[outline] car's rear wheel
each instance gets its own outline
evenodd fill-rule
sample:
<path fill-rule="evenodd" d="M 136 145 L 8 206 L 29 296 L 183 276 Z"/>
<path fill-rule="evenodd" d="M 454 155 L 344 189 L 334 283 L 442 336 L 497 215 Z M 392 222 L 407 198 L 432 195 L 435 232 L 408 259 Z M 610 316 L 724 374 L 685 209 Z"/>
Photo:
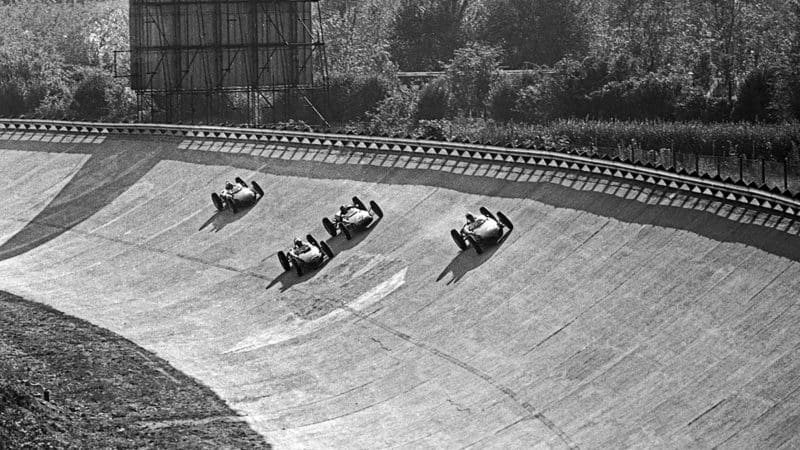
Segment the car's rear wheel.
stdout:
<path fill-rule="evenodd" d="M 356 196 L 355 195 L 352 199 L 352 201 L 353 205 L 354 205 L 360 209 L 365 210 L 366 210 L 366 208 L 363 202 Z"/>
<path fill-rule="evenodd" d="M 506 215 L 499 211 L 498 210 L 497 215 L 497 216 L 500 222 L 501 223 L 510 230 L 513 230 L 513 223 L 508 219 Z"/>
<path fill-rule="evenodd" d="M 263 197 L 264 195 L 264 191 L 256 181 L 252 181 L 252 187 L 254 191 L 258 194 L 259 198 Z"/>
<path fill-rule="evenodd" d="M 457 230 L 453 229 L 451 229 L 451 236 L 454 241 L 461 251 L 466 250 L 466 244 L 463 239 L 461 235 Z"/>
<path fill-rule="evenodd" d="M 466 239 L 470 246 L 474 248 L 477 254 L 479 254 L 479 255 L 483 253 L 483 250 L 479 243 L 471 236 L 467 236 Z"/>
<path fill-rule="evenodd" d="M 240 177 L 236 177 L 235 179 L 236 183 L 237 183 L 245 187 L 248 187 L 247 183 L 241 178 Z"/>
<path fill-rule="evenodd" d="M 309 233 L 306 237 L 307 242 L 314 246 L 318 246 L 318 243 L 314 237 L 310 234 Z"/>
<path fill-rule="evenodd" d="M 294 266 L 295 268 L 296 273 L 298 276 L 302 276 L 303 274 L 303 270 L 300 263 L 296 261 L 295 262 Z"/>
<path fill-rule="evenodd" d="M 383 216 L 383 212 L 379 205 L 374 201 L 370 201 L 370 207 L 373 212 L 380 218 L 384 217 Z"/>
<path fill-rule="evenodd" d="M 487 208 L 482 206 L 479 210 L 480 214 L 481 214 L 494 220 L 498 220 L 497 219 Z"/>
<path fill-rule="evenodd" d="M 218 211 L 222 211 L 224 209 L 224 205 L 222 200 L 220 196 L 216 193 L 212 193 L 211 195 L 212 201 L 215 207 Z"/>
<path fill-rule="evenodd" d="M 330 248 L 326 242 L 322 241 L 321 243 L 320 241 L 320 247 L 324 253 L 329 257 L 327 258 L 333 258 L 334 254 L 331 248 Z"/>
<path fill-rule="evenodd" d="M 341 228 L 346 240 L 350 240 L 352 239 L 352 235 L 350 231 L 346 226 L 342 226 Z"/>
<path fill-rule="evenodd" d="M 284 271 L 287 271 L 291 269 L 291 266 L 285 253 L 281 251 L 280 250 L 277 254 L 281 265 L 283 267 Z"/>
<path fill-rule="evenodd" d="M 229 204 L 233 213 L 235 214 L 239 211 L 238 210 L 236 203 L 237 203 L 235 199 L 231 198 L 229 198 L 228 201 Z"/>
<path fill-rule="evenodd" d="M 329 218 L 326 217 L 321 220 L 325 229 L 328 233 L 332 237 L 336 236 L 337 232 L 335 225 L 331 222 Z"/>

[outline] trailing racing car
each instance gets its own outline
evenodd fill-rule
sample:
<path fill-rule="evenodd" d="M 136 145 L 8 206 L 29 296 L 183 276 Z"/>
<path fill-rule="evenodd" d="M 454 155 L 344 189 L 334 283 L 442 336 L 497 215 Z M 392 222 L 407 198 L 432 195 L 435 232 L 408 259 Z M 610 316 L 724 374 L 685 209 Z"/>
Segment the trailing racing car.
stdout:
<path fill-rule="evenodd" d="M 463 251 L 470 247 L 474 248 L 477 254 L 481 254 L 486 246 L 498 244 L 507 234 L 505 230 L 507 227 L 509 233 L 513 229 L 513 225 L 509 219 L 501 212 L 497 212 L 496 216 L 489 211 L 485 207 L 481 207 L 479 216 L 474 218 L 471 214 L 467 214 L 467 222 L 460 231 L 453 229 L 451 231 L 451 235 L 457 246 Z"/>
<path fill-rule="evenodd" d="M 288 271 L 294 268 L 298 276 L 302 276 L 307 270 L 312 270 L 320 267 L 325 261 L 333 258 L 334 254 L 325 241 L 317 242 L 315 238 L 310 234 L 306 236 L 306 241 L 296 238 L 292 247 L 285 252 L 281 251 L 277 253 L 280 263 L 284 270 Z"/>
<path fill-rule="evenodd" d="M 352 232 L 364 230 L 377 219 L 383 218 L 383 212 L 377 203 L 373 201 L 369 201 L 369 209 L 358 197 L 354 196 L 350 205 L 342 205 L 337 213 L 331 218 L 326 217 L 322 219 L 323 226 L 333 238 L 340 230 L 347 240 L 352 239 Z"/>
<path fill-rule="evenodd" d="M 233 213 L 237 213 L 239 208 L 253 205 L 263 197 L 264 193 L 258 182 L 251 181 L 252 187 L 248 186 L 247 182 L 236 176 L 235 183 L 227 182 L 224 188 L 218 193 L 211 193 L 212 201 L 217 210 L 221 211 L 227 207 L 230 207 Z"/>

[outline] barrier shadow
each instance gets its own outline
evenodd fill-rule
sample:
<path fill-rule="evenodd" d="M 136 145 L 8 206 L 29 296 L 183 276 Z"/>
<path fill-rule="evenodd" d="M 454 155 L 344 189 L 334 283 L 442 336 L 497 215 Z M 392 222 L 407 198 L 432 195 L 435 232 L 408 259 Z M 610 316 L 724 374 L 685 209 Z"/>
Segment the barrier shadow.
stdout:
<path fill-rule="evenodd" d="M 465 193 L 508 198 L 526 198 L 560 208 L 571 208 L 626 222 L 688 230 L 718 241 L 742 243 L 800 262 L 800 238 L 796 218 L 767 209 L 628 180 L 555 168 L 532 167 L 524 169 L 512 164 L 494 161 L 478 162 L 450 156 L 400 155 L 377 151 L 364 152 L 314 148 L 292 148 L 289 160 L 267 155 L 180 149 L 177 144 L 182 139 L 166 138 L 151 142 L 141 139 L 108 138 L 102 146 L 79 146 L 76 152 L 91 153 L 90 158 L 55 198 L 25 227 L 0 246 L 0 261 L 17 256 L 48 242 L 86 219 L 110 203 L 162 160 L 208 165 L 223 165 L 280 176 L 296 176 L 311 179 L 366 181 L 371 183 L 441 187 Z M 752 223 L 720 212 L 719 204 L 767 217 L 760 223 Z M 630 199 L 619 193 L 622 185 L 649 192 L 647 200 Z M 362 231 L 350 243 L 333 241 L 337 252 L 346 250 L 358 244 L 366 236 Z M 61 152 L 63 148 L 29 143 L 23 146 L 25 150 Z M 205 226 L 227 226 L 231 217 L 213 215 Z M 679 199 L 663 205 L 665 198 L 677 194 Z M 598 187 L 590 190 L 579 187 L 588 183 Z M 697 206 L 697 198 L 707 200 L 704 206 Z"/>
<path fill-rule="evenodd" d="M 0 246 L 0 262 L 23 254 L 52 240 L 84 221 L 111 203 L 146 174 L 160 161 L 162 150 L 158 148 L 145 149 L 135 152 L 120 148 L 95 146 L 91 149 L 89 158 L 45 208 L 40 212 L 19 231 Z"/>

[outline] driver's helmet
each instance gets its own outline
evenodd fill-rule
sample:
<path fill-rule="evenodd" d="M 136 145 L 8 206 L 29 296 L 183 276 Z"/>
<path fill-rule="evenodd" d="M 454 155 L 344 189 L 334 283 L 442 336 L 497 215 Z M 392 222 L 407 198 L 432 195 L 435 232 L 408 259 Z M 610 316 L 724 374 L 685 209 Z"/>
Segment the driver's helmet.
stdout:
<path fill-rule="evenodd" d="M 342 215 L 346 214 L 349 208 L 345 205 L 341 205 L 340 208 L 340 214 L 342 214 Z"/>
<path fill-rule="evenodd" d="M 298 247 L 302 246 L 303 242 L 300 238 L 295 238 L 294 240 L 294 244 L 297 248 Z"/>
<path fill-rule="evenodd" d="M 228 180 L 225 184 L 225 188 L 226 190 L 230 190 L 233 189 L 234 185 L 229 181 Z"/>
<path fill-rule="evenodd" d="M 475 217 L 470 213 L 467 213 L 466 215 L 466 219 L 468 223 L 474 222 L 475 221 Z"/>

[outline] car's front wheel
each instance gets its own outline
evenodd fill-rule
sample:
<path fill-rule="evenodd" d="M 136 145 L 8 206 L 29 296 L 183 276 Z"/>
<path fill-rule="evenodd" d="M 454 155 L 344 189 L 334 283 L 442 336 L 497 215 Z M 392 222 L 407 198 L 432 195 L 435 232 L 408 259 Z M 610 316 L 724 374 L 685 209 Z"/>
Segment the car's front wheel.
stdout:
<path fill-rule="evenodd" d="M 322 250 L 328 257 L 332 259 L 334 256 L 334 254 L 332 250 L 328 245 L 326 242 L 322 241 L 321 243 L 320 241 L 320 247 Z"/>
<path fill-rule="evenodd" d="M 383 212 L 379 205 L 374 201 L 370 201 L 370 207 L 373 212 L 380 218 L 384 217 L 383 216 Z"/>
<path fill-rule="evenodd" d="M 363 202 L 356 196 L 355 195 L 352 199 L 353 205 L 354 205 L 360 209 L 365 210 L 366 210 L 366 208 Z"/>
<path fill-rule="evenodd" d="M 506 215 L 501 212 L 497 211 L 497 216 L 500 222 L 501 223 L 510 230 L 513 230 L 513 223 L 508 219 Z"/>
<path fill-rule="evenodd" d="M 331 222 L 329 218 L 326 217 L 321 220 L 325 229 L 330 235 L 331 237 L 335 237 L 337 233 L 337 231 L 335 225 Z"/>
<path fill-rule="evenodd" d="M 451 236 L 454 241 L 461 251 L 466 250 L 466 244 L 460 233 L 456 230 L 455 229 L 451 229 Z"/>
<path fill-rule="evenodd" d="M 480 215 L 481 214 L 492 219 L 496 221 L 497 219 L 487 208 L 482 206 L 482 207 L 479 208 Z"/>
<path fill-rule="evenodd" d="M 280 250 L 277 254 L 281 265 L 285 271 L 291 270 L 291 266 L 285 253 L 281 251 Z"/>
<path fill-rule="evenodd" d="M 252 187 L 254 191 L 258 194 L 259 198 L 263 197 L 264 195 L 264 191 L 256 181 L 252 181 Z"/>
<path fill-rule="evenodd" d="M 220 196 L 216 193 L 212 193 L 211 195 L 212 201 L 215 207 L 218 211 L 222 211 L 224 207 L 224 204 Z"/>

